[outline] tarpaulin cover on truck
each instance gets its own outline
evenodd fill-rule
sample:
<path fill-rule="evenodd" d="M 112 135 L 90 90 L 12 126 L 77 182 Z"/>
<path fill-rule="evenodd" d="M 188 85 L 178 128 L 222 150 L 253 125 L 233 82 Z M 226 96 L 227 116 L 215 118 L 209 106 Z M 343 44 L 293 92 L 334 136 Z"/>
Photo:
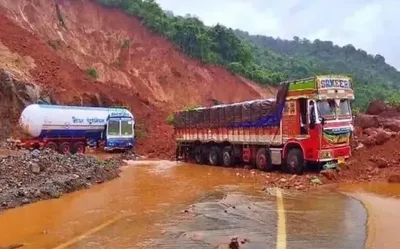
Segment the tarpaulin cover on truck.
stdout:
<path fill-rule="evenodd" d="M 207 128 L 230 127 L 254 127 L 279 126 L 285 102 L 286 95 L 288 90 L 288 84 L 282 84 L 276 99 L 263 99 L 227 104 L 198 108 L 179 112 L 174 115 L 174 126 L 177 128 Z"/>

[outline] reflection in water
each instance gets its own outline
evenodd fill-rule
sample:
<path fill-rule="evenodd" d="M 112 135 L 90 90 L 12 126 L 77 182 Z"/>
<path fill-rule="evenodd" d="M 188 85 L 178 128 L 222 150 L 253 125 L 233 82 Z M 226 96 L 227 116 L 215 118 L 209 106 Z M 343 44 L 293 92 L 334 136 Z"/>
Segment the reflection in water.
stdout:
<path fill-rule="evenodd" d="M 276 201 L 274 196 L 266 196 L 259 193 L 253 193 L 253 195 L 245 195 L 239 192 L 232 192 L 220 199 L 204 200 L 196 205 L 188 214 L 179 216 L 172 221 L 162 225 L 167 230 L 161 238 L 149 240 L 140 245 L 144 248 L 215 248 L 220 245 L 229 243 L 231 239 L 236 237 L 243 243 L 242 248 L 276 248 L 277 230 L 277 223 Z M 300 194 L 285 196 L 284 200 L 286 217 L 287 248 L 331 248 L 352 249 L 363 248 L 366 236 L 365 229 L 366 212 L 360 202 L 354 199 L 337 193 L 326 192 L 309 195 Z"/>
<path fill-rule="evenodd" d="M 277 230 L 276 197 L 260 191 L 261 179 L 242 169 L 233 169 L 161 162 L 148 162 L 144 164 L 135 164 L 124 169 L 121 177 L 110 182 L 82 191 L 70 194 L 58 199 L 40 202 L 7 211 L 0 216 L 0 245 L 24 243 L 24 248 L 97 248 L 146 248 L 158 243 L 162 247 L 174 246 L 173 242 L 180 243 L 178 248 L 210 248 L 205 246 L 228 242 L 232 235 L 242 236 L 252 240 L 246 244 L 247 248 L 266 248 L 266 244 L 275 247 Z M 286 212 L 288 248 L 360 248 L 365 238 L 364 230 L 364 212 L 360 203 L 351 198 L 325 191 L 311 195 L 293 194 L 284 194 L 284 203 Z M 193 212 L 180 213 L 194 203 Z M 164 230 L 165 234 L 159 234 Z"/>

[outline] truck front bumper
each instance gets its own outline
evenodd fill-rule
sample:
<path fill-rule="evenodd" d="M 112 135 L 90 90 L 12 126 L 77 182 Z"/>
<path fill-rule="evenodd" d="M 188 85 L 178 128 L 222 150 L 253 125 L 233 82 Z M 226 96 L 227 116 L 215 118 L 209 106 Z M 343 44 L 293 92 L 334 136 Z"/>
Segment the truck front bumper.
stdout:
<path fill-rule="evenodd" d="M 344 147 L 335 148 L 329 149 L 320 149 L 318 155 L 319 155 L 318 162 L 328 162 L 335 161 L 339 163 L 345 162 L 343 161 L 351 156 L 351 150 L 350 146 L 346 146 Z"/>

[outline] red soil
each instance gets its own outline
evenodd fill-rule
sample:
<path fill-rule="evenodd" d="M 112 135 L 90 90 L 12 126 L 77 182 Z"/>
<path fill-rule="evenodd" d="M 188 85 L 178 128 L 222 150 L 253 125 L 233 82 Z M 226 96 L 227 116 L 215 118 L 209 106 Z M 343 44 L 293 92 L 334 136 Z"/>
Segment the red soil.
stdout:
<path fill-rule="evenodd" d="M 25 0 L 2 0 L 0 4 L 0 40 L 9 50 L 22 56 L 30 56 L 34 61 L 36 67 L 30 70 L 31 80 L 40 86 L 43 92 L 48 93 L 60 104 L 81 104 L 90 105 L 94 96 L 100 96 L 101 101 L 107 105 L 122 105 L 129 106 L 136 117 L 141 138 L 138 143 L 137 149 L 139 153 L 162 158 L 170 157 L 174 151 L 174 142 L 172 136 L 172 128 L 165 123 L 166 117 L 172 112 L 190 104 L 211 104 L 213 98 L 223 102 L 232 102 L 272 96 L 274 90 L 262 88 L 247 80 L 234 76 L 223 68 L 207 66 L 186 57 L 176 50 L 173 45 L 163 38 L 151 32 L 141 25 L 140 21 L 117 10 L 104 8 L 88 0 L 76 1 L 64 1 L 59 5 L 68 30 L 60 26 L 55 10 L 55 2 L 46 0 L 29 1 Z M 100 73 L 99 81 L 92 80 L 85 70 L 94 64 Z M 128 49 L 121 48 L 121 41 L 128 38 L 132 41 Z M 49 45 L 50 40 L 60 42 L 59 48 L 55 49 Z M 17 108 L 11 120 L 17 120 L 22 108 Z"/>

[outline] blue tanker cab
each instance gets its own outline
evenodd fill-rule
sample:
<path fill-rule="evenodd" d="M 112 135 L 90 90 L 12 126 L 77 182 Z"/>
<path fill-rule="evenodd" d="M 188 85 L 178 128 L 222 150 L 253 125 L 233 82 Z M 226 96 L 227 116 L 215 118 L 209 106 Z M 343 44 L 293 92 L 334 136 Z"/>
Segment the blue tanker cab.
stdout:
<path fill-rule="evenodd" d="M 109 151 L 129 148 L 129 149 L 133 148 L 135 144 L 134 133 L 134 121 L 131 115 L 123 110 L 119 109 L 110 113 L 107 118 L 107 123 L 105 129 L 105 143 L 104 150 Z"/>

